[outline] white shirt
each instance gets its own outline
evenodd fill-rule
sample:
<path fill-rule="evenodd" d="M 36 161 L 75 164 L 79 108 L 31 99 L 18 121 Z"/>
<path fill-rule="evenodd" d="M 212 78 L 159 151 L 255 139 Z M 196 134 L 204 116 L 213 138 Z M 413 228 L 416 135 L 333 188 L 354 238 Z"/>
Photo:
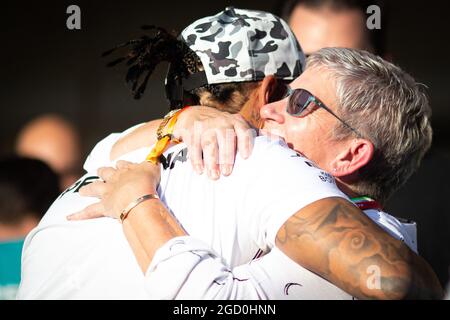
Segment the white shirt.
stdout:
<path fill-rule="evenodd" d="M 65 217 L 98 200 L 80 196 L 77 191 L 83 183 L 91 182 L 99 166 L 114 165 L 109 159 L 111 147 L 122 136 L 117 134 L 108 137 L 96 146 L 84 166 L 88 173 L 70 190 L 57 199 L 38 226 L 30 233 L 25 242 L 22 261 L 22 281 L 18 295 L 18 299 L 53 298 L 60 299 L 99 298 L 103 299 L 188 298 L 236 298 L 240 299 L 289 298 L 352 298 L 347 294 L 299 266 L 278 250 L 273 250 L 277 231 L 288 218 L 303 207 L 317 200 L 328 197 L 346 197 L 339 191 L 330 175 L 312 166 L 310 161 L 298 155 L 280 142 L 272 142 L 263 137 L 256 138 L 253 154 L 247 161 L 237 157 L 233 175 L 212 182 L 205 175 L 197 176 L 186 159 L 183 145 L 174 146 L 165 153 L 168 165 L 162 172 L 159 193 L 163 201 L 171 210 L 190 236 L 173 239 L 157 252 L 145 276 L 140 271 L 118 221 L 107 218 L 76 222 L 68 222 Z M 125 155 L 122 159 L 142 163 L 150 148 L 144 148 Z M 267 251 L 271 253 L 249 264 L 255 256 Z"/>

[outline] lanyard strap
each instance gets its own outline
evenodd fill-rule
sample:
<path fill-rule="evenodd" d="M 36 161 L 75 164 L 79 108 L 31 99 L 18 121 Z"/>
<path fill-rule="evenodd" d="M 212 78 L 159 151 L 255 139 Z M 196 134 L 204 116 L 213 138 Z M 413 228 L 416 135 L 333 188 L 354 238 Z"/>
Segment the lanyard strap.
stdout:
<path fill-rule="evenodd" d="M 362 210 L 374 209 L 377 210 L 382 211 L 382 208 L 380 204 L 375 200 L 369 197 L 365 196 L 361 197 L 351 198 L 351 201 L 358 206 L 359 209 Z"/>
<path fill-rule="evenodd" d="M 178 117 L 181 113 L 189 108 L 191 108 L 187 106 L 182 109 L 177 110 L 168 114 L 164 119 L 159 128 L 157 134 L 158 140 L 145 160 L 154 164 L 159 164 L 159 158 L 164 152 L 170 144 L 172 142 L 179 143 L 179 141 L 173 138 L 173 134 Z"/>

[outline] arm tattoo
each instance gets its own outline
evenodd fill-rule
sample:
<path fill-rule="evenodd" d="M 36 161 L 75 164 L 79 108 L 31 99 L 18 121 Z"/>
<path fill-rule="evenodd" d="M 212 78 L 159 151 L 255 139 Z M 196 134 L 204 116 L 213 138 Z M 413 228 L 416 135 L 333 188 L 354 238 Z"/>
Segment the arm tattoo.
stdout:
<path fill-rule="evenodd" d="M 341 198 L 328 198 L 316 202 L 301 210 L 294 215 L 282 226 L 277 235 L 276 243 L 279 248 L 292 259 L 304 267 L 326 279 L 355 297 L 374 299 L 425 298 L 437 298 L 442 293 L 440 285 L 434 273 L 425 261 L 414 253 L 402 242 L 393 238 L 373 222 L 353 204 Z"/>

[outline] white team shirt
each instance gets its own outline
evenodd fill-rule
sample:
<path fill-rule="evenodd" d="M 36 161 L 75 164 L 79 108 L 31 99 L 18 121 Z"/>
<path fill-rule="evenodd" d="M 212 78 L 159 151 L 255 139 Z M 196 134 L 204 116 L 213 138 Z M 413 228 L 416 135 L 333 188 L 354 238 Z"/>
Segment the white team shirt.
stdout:
<path fill-rule="evenodd" d="M 172 239 L 157 252 L 144 277 L 125 238 L 119 222 L 109 218 L 72 222 L 65 220 L 67 216 L 98 200 L 80 196 L 77 191 L 84 184 L 95 179 L 96 171 L 100 166 L 115 165 L 108 160 L 112 145 L 126 132 L 109 136 L 96 146 L 85 164 L 87 174 L 56 200 L 38 226 L 28 236 L 25 242 L 22 261 L 22 281 L 18 295 L 19 299 L 53 298 L 60 299 L 116 299 L 175 298 L 184 299 L 215 298 L 260 299 L 313 298 L 351 298 L 348 294 L 299 266 L 274 247 L 276 233 L 283 223 L 292 215 L 303 207 L 317 200 L 328 197 L 346 197 L 339 191 L 330 175 L 314 167 L 310 161 L 298 155 L 280 142 L 269 141 L 264 137 L 256 137 L 253 155 L 247 160 L 237 158 L 233 174 L 215 181 L 195 174 L 186 158 L 185 146 L 181 144 L 171 148 L 166 153 L 158 192 L 162 200 L 174 214 L 190 236 Z M 142 163 L 151 148 L 143 148 L 126 155 L 120 159 Z M 260 259 L 252 259 L 269 251 Z M 403 230 L 395 229 L 404 238 Z"/>

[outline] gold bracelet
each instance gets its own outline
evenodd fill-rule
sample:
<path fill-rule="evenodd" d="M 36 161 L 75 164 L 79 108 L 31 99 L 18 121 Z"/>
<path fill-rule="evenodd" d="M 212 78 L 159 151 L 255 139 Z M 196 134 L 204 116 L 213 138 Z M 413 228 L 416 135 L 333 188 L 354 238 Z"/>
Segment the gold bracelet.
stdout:
<path fill-rule="evenodd" d="M 159 199 L 159 196 L 156 194 L 148 194 L 143 196 L 142 196 L 137 199 L 133 201 L 121 212 L 120 217 L 121 222 L 123 223 L 123 222 L 127 217 L 131 211 L 133 209 L 137 206 L 143 202 L 147 200 L 154 199 Z"/>
<path fill-rule="evenodd" d="M 160 140 L 162 139 L 164 135 L 163 132 L 168 123 L 176 113 L 180 111 L 182 109 L 177 109 L 171 111 L 167 114 L 164 116 L 163 120 L 160 124 L 157 130 L 157 139 Z"/>

